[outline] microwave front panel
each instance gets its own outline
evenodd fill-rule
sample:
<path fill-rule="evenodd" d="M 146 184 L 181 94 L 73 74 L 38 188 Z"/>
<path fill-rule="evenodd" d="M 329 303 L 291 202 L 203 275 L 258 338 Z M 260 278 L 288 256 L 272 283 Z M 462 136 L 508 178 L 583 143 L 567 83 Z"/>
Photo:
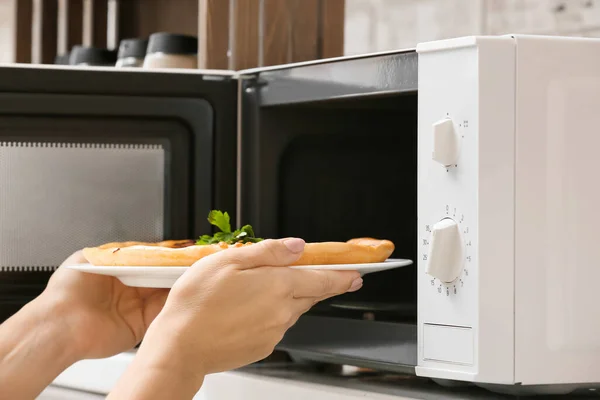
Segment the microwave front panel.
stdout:
<path fill-rule="evenodd" d="M 434 378 L 507 384 L 513 384 L 513 231 L 514 121 L 514 41 L 510 38 L 464 38 L 419 46 L 418 194 L 418 352 L 417 374 Z"/>

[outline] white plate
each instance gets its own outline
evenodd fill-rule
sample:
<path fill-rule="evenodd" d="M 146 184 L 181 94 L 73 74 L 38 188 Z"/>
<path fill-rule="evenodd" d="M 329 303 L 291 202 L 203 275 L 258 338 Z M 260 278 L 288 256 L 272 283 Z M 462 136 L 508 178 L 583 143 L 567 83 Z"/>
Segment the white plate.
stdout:
<path fill-rule="evenodd" d="M 190 267 L 182 267 L 124 266 L 115 267 L 107 266 L 94 266 L 90 264 L 79 264 L 65 267 L 72 269 L 90 273 L 113 276 L 119 279 L 124 285 L 135 287 L 160 288 L 171 288 L 178 278 L 182 276 Z M 390 269 L 407 266 L 412 264 L 412 260 L 400 259 L 389 259 L 381 263 L 355 264 L 295 266 L 290 268 L 299 269 L 342 270 L 354 270 L 358 271 L 363 275 Z"/>

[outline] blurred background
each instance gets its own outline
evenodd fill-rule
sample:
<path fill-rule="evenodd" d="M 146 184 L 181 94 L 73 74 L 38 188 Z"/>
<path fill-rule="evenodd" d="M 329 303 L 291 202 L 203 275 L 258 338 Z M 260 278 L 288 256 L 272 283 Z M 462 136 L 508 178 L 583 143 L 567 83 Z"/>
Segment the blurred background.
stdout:
<path fill-rule="evenodd" d="M 239 69 L 412 47 L 423 41 L 475 34 L 529 33 L 550 35 L 589 36 L 600 37 L 600 0 L 216 0 L 0 0 L 0 62 L 54 63 L 57 55 L 65 55 L 76 44 L 112 49 L 118 48 L 120 39 L 146 37 L 155 32 L 168 32 L 192 35 L 198 38 L 198 68 Z"/>

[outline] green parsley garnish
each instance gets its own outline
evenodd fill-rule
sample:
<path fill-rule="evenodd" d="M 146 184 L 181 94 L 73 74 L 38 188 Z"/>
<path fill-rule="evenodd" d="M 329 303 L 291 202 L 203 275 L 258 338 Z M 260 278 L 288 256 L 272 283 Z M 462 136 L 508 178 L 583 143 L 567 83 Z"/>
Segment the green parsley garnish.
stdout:
<path fill-rule="evenodd" d="M 208 216 L 208 222 L 221 230 L 221 232 L 217 232 L 214 236 L 208 235 L 202 235 L 196 242 L 197 245 L 203 245 L 214 244 L 222 242 L 229 244 L 242 243 L 246 243 L 250 242 L 255 243 L 262 241 L 264 239 L 255 237 L 253 229 L 251 225 L 246 225 L 232 232 L 231 230 L 230 217 L 227 212 L 224 213 L 218 210 L 212 210 Z"/>

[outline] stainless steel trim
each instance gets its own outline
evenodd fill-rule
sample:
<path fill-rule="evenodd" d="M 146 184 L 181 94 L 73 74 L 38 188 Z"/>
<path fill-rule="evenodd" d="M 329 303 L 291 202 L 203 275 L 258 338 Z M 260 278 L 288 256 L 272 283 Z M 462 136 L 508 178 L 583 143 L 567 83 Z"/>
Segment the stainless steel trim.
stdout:
<path fill-rule="evenodd" d="M 285 64 L 277 65 L 266 67 L 246 69 L 236 71 L 236 76 L 255 75 L 264 72 L 283 70 L 309 66 L 355 60 L 400 54 L 415 52 L 415 48 L 406 48 L 408 49 L 403 49 L 370 53 L 348 56 L 344 56 L 322 59 Z"/>

